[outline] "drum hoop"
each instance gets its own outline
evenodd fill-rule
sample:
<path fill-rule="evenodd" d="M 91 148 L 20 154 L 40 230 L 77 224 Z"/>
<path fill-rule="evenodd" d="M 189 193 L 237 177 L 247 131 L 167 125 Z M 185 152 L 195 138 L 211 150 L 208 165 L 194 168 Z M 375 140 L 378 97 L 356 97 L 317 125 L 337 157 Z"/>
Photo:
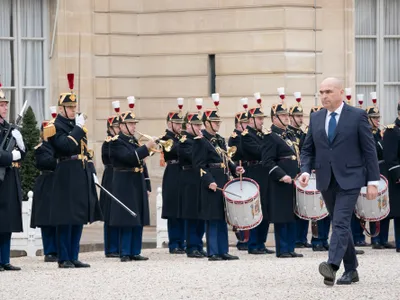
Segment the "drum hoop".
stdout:
<path fill-rule="evenodd" d="M 369 218 L 361 217 L 361 216 L 356 209 L 355 212 L 354 210 L 356 216 L 361 220 L 367 221 L 370 222 L 377 222 L 382 220 L 388 216 L 390 212 L 390 206 L 387 211 L 387 213 L 384 213 L 386 214 L 382 216 L 377 218 Z"/>
<path fill-rule="evenodd" d="M 300 218 L 305 220 L 318 221 L 322 219 L 323 219 L 329 215 L 329 212 L 324 213 L 324 214 L 318 217 L 310 217 L 300 214 L 295 208 L 295 211 L 294 211 L 296 215 Z"/>
<path fill-rule="evenodd" d="M 245 230 L 249 230 L 254 228 L 260 224 L 262 222 L 263 218 L 263 214 L 261 214 L 261 216 L 259 220 L 258 220 L 254 223 L 250 225 L 245 226 L 235 225 L 237 224 L 232 224 L 229 222 L 229 218 L 226 217 L 226 220 L 229 225 L 233 227 L 236 227 L 238 229 Z"/>
<path fill-rule="evenodd" d="M 234 200 L 230 198 L 229 199 L 229 195 L 223 191 L 224 198 L 225 198 L 227 202 L 241 205 L 246 204 L 253 201 L 253 200 L 258 198 L 260 197 L 260 193 L 259 191 L 260 189 L 258 183 L 252 179 L 251 178 L 243 177 L 242 180 L 245 181 L 252 182 L 257 188 L 257 193 L 250 198 L 249 198 L 245 200 Z M 229 181 L 224 185 L 223 190 L 224 190 L 232 183 L 236 181 L 240 181 L 240 178 L 236 178 Z"/>
<path fill-rule="evenodd" d="M 309 195 L 320 194 L 320 191 L 318 190 L 305 190 L 300 186 L 298 186 L 296 182 L 297 180 L 301 175 L 302 174 L 298 174 L 295 178 L 294 181 L 293 181 L 297 191 L 303 194 Z"/>
<path fill-rule="evenodd" d="M 379 190 L 377 196 L 381 196 L 387 192 L 388 190 L 388 181 L 385 176 L 384 177 L 381 173 L 380 175 L 380 179 L 383 179 L 386 185 L 384 189 L 383 190 L 379 192 Z M 366 193 L 362 193 L 360 190 L 360 195 L 364 197 L 366 197 Z"/>
<path fill-rule="evenodd" d="M 318 190 L 305 190 L 300 188 L 302 187 L 297 187 L 296 185 L 296 190 L 301 193 L 304 194 L 309 195 L 313 195 L 320 194 L 322 193 Z"/>

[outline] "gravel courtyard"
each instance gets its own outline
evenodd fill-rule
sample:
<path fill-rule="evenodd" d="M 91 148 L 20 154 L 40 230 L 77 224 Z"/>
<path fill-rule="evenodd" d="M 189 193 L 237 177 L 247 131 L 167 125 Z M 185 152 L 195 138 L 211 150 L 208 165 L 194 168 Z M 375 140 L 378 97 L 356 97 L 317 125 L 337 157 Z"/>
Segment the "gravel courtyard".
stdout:
<path fill-rule="evenodd" d="M 241 260 L 230 262 L 209 262 L 205 259 L 189 259 L 181 255 L 168 255 L 166 249 L 147 249 L 142 253 L 151 259 L 146 262 L 134 262 L 122 263 L 117 259 L 106 259 L 101 252 L 84 253 L 79 256 L 82 260 L 91 264 L 91 269 L 59 270 L 55 264 L 43 263 L 43 256 L 34 259 L 25 257 L 12 259 L 12 263 L 23 268 L 22 272 L 0 272 L 0 299 L 30 299 L 67 299 L 116 299 L 250 299 L 359 299 L 400 299 L 400 254 L 392 250 L 377 250 L 365 249 L 366 254 L 359 256 L 360 267 L 359 268 L 360 282 L 349 286 L 335 286 L 330 288 L 323 285 L 322 278 L 318 273 L 318 264 L 327 258 L 327 252 L 315 253 L 308 249 L 299 249 L 306 257 L 297 259 L 279 259 L 271 255 L 256 256 L 230 249 L 232 254 L 240 255 Z"/>

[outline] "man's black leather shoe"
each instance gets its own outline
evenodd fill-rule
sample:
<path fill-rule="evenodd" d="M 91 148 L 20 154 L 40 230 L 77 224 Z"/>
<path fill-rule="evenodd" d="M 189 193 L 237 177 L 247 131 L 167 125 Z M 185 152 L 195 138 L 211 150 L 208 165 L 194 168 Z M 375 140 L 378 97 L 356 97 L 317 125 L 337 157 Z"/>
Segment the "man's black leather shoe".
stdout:
<path fill-rule="evenodd" d="M 357 250 L 356 248 L 355 253 L 356 251 L 356 255 L 361 255 L 365 254 L 365 251 L 361 250 Z"/>
<path fill-rule="evenodd" d="M 4 270 L 7 271 L 19 271 L 22 269 L 19 267 L 17 267 L 10 264 L 4 264 L 2 265 L 1 265 Z"/>
<path fill-rule="evenodd" d="M 267 248 L 264 249 L 261 250 L 265 252 L 263 253 L 269 254 L 273 254 L 276 252 Z"/>
<path fill-rule="evenodd" d="M 128 262 L 132 260 L 131 257 L 126 255 L 127 256 L 122 256 L 120 259 L 121 262 Z"/>
<path fill-rule="evenodd" d="M 221 256 L 223 260 L 237 260 L 240 258 L 237 256 L 231 255 L 227 253 L 226 254 L 222 254 Z"/>
<path fill-rule="evenodd" d="M 90 265 L 86 263 L 84 263 L 78 260 L 74 260 L 70 262 L 76 267 L 74 268 L 90 268 Z"/>
<path fill-rule="evenodd" d="M 185 251 L 181 249 L 177 248 L 170 250 L 170 254 L 185 254 Z"/>
<path fill-rule="evenodd" d="M 192 251 L 193 252 L 187 254 L 187 257 L 192 258 L 204 258 L 204 256 L 197 250 L 196 250 Z"/>
<path fill-rule="evenodd" d="M 146 261 L 150 258 L 139 255 L 134 255 L 130 257 L 132 258 L 131 259 L 135 261 Z"/>
<path fill-rule="evenodd" d="M 325 247 L 322 245 L 318 244 L 318 245 L 313 246 L 312 250 L 318 252 L 327 251 Z"/>
<path fill-rule="evenodd" d="M 368 243 L 364 241 L 362 241 L 355 243 L 355 246 L 358 247 L 366 247 L 371 245 L 369 244 Z"/>
<path fill-rule="evenodd" d="M 383 245 L 385 249 L 394 249 L 397 247 L 393 244 L 388 242 L 389 243 L 386 243 Z"/>
<path fill-rule="evenodd" d="M 332 265 L 326 262 L 322 262 L 319 266 L 319 272 L 324 278 L 324 284 L 329 286 L 333 286 L 335 281 L 337 271 L 333 269 Z"/>
<path fill-rule="evenodd" d="M 359 280 L 359 278 L 357 270 L 352 271 L 344 272 L 341 278 L 338 279 L 336 283 L 339 285 L 348 285 L 352 283 L 358 282 Z"/>
<path fill-rule="evenodd" d="M 72 262 L 68 261 L 61 261 L 63 262 L 59 262 L 58 265 L 59 268 L 75 268 L 75 266 Z"/>
<path fill-rule="evenodd" d="M 3 267 L 0 265 L 0 272 L 3 271 L 5 271 Z"/>
<path fill-rule="evenodd" d="M 120 257 L 119 253 L 109 253 L 105 255 L 107 259 L 108 258 L 119 258 Z"/>
<path fill-rule="evenodd" d="M 44 262 L 57 262 L 58 260 L 58 259 L 57 255 L 51 254 L 47 255 L 45 255 L 44 260 Z"/>
<path fill-rule="evenodd" d="M 206 251 L 202 250 L 199 250 L 199 253 L 205 257 L 207 257 L 208 256 Z"/>
<path fill-rule="evenodd" d="M 372 249 L 379 250 L 385 249 L 386 248 L 382 245 L 378 243 L 373 243 L 372 245 Z"/>
<path fill-rule="evenodd" d="M 292 258 L 293 256 L 289 253 L 284 253 L 282 254 L 281 254 L 277 257 L 280 258 Z"/>
<path fill-rule="evenodd" d="M 262 255 L 267 253 L 263 250 L 257 249 L 252 249 L 254 250 L 250 250 L 249 249 L 248 254 L 257 255 Z"/>
<path fill-rule="evenodd" d="M 293 257 L 303 257 L 304 255 L 299 253 L 293 252 L 288 253 Z"/>
<path fill-rule="evenodd" d="M 220 256 L 216 255 L 211 255 L 213 256 L 209 256 L 208 259 L 210 261 L 221 261 L 224 259 Z"/>

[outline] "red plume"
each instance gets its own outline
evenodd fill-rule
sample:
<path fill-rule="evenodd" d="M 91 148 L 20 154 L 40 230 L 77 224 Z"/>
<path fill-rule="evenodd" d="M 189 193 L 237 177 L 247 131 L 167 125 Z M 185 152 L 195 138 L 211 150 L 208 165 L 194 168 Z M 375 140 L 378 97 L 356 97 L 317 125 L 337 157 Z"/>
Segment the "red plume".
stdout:
<path fill-rule="evenodd" d="M 68 73 L 67 76 L 69 87 L 70 90 L 72 91 L 74 87 L 74 73 Z"/>

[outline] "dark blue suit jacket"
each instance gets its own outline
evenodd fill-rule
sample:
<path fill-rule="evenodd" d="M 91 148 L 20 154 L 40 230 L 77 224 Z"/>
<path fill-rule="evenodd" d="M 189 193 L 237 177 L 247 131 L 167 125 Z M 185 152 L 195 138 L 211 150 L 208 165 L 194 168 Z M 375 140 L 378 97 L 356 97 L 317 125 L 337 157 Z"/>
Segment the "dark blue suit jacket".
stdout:
<path fill-rule="evenodd" d="M 380 176 L 375 143 L 368 120 L 367 114 L 364 110 L 344 104 L 335 132 L 332 143 L 329 142 L 325 128 L 325 122 L 327 110 L 323 109 L 311 115 L 308 132 L 301 153 L 301 172 L 311 173 L 311 168 L 314 158 L 317 183 L 317 189 L 321 191 L 326 191 L 329 187 L 332 171 L 337 182 L 342 189 L 347 190 L 366 186 L 368 181 L 379 181 Z"/>

